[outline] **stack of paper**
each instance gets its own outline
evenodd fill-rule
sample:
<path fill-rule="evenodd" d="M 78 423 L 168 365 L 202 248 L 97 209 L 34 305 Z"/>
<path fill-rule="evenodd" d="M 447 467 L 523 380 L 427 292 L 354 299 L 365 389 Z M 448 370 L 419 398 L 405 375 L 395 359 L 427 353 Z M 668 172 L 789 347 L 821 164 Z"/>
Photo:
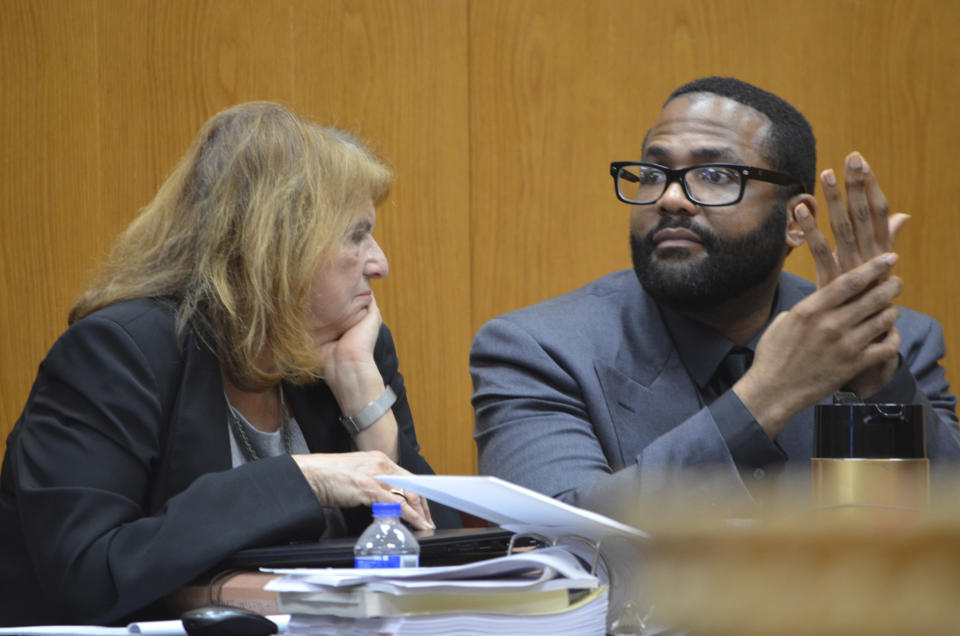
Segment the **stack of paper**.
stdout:
<path fill-rule="evenodd" d="M 596 589 L 564 610 L 546 614 L 498 614 L 466 612 L 352 619 L 343 617 L 294 614 L 289 623 L 288 634 L 336 634 L 340 636 L 387 636 L 448 636 L 452 634 L 459 636 L 539 636 L 602 636 L 605 632 L 605 617 L 607 610 L 607 587 Z"/>
<path fill-rule="evenodd" d="M 607 593 L 596 578 L 585 571 L 578 560 L 561 548 L 548 548 L 464 565 L 385 570 L 311 569 L 273 570 L 286 576 L 269 583 L 266 589 L 277 592 L 279 609 L 292 614 L 289 631 L 293 634 L 348 633 L 398 634 L 577 634 L 604 634 Z"/>

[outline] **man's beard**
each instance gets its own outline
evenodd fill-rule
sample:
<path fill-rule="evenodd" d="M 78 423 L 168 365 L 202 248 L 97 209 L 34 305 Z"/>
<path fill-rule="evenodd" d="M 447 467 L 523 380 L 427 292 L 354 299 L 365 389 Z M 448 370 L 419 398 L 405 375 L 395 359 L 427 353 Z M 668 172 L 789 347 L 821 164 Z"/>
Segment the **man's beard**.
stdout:
<path fill-rule="evenodd" d="M 727 240 L 706 229 L 695 226 L 687 216 L 665 216 L 642 240 L 631 233 L 630 240 L 634 270 L 642 286 L 656 301 L 676 310 L 695 312 L 713 309 L 726 301 L 738 298 L 768 278 L 773 271 L 782 265 L 785 246 L 786 212 L 781 202 L 773 209 L 762 225 L 747 235 L 736 239 Z M 699 238 L 705 255 L 696 262 L 689 263 L 680 262 L 690 254 L 686 248 L 669 248 L 660 250 L 655 261 L 653 256 L 655 245 L 653 238 L 657 232 L 667 228 L 683 228 L 695 233 Z"/>

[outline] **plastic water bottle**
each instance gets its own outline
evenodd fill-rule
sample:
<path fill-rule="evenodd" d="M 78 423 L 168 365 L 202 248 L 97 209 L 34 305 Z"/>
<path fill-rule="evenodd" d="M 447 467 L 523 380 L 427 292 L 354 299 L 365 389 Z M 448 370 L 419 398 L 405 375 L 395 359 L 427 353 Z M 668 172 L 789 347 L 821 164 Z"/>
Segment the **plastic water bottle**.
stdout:
<path fill-rule="evenodd" d="M 354 547 L 355 561 L 355 568 L 383 568 L 418 567 L 420 550 L 419 542 L 400 520 L 401 510 L 401 503 L 373 503 L 372 508 L 374 519 L 372 523 L 359 538 Z"/>

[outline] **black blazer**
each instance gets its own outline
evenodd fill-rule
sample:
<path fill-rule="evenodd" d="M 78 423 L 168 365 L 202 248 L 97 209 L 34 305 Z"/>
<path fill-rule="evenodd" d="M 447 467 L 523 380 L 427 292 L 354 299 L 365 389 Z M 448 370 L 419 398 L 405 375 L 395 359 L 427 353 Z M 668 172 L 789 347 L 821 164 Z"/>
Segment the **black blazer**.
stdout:
<path fill-rule="evenodd" d="M 178 345 L 172 306 L 159 299 L 137 299 L 108 306 L 75 323 L 58 339 L 41 365 L 25 409 L 10 435 L 0 477 L 0 624 L 63 623 L 115 623 L 153 615 L 159 610 L 153 604 L 243 547 L 317 538 L 324 531 L 324 512 L 293 460 L 287 455 L 257 461 L 232 469 L 226 407 L 217 357 L 189 329 Z M 356 449 L 339 421 L 340 411 L 327 385 L 318 383 L 305 387 L 284 386 L 290 406 L 312 452 L 346 452 Z M 383 326 L 374 353 L 380 371 L 399 397 L 393 408 L 398 423 L 400 465 L 414 473 L 433 473 L 419 450 L 392 336 Z M 359 534 L 371 520 L 368 508 L 344 510 L 351 534 Z M 432 505 L 434 520 L 440 527 L 460 524 L 455 511 Z"/>

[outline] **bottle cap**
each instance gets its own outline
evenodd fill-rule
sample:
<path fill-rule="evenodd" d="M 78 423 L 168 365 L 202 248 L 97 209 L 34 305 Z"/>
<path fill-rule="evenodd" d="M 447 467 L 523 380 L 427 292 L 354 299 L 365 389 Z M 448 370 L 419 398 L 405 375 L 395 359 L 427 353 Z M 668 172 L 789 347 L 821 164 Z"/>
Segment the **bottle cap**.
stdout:
<path fill-rule="evenodd" d="M 401 503 L 390 502 L 388 503 L 372 503 L 372 512 L 374 517 L 397 517 L 401 516 Z"/>

